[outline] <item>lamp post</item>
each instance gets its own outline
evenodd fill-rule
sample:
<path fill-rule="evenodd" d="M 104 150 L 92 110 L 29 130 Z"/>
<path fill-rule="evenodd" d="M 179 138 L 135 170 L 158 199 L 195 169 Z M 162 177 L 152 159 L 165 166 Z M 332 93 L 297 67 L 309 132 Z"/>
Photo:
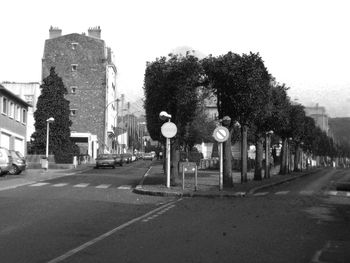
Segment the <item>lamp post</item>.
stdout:
<path fill-rule="evenodd" d="M 47 131 L 46 146 L 46 162 L 44 166 L 45 169 L 48 169 L 48 163 L 49 147 L 49 124 L 53 122 L 55 120 L 53 119 L 55 118 L 51 117 L 46 120 L 47 124 Z"/>

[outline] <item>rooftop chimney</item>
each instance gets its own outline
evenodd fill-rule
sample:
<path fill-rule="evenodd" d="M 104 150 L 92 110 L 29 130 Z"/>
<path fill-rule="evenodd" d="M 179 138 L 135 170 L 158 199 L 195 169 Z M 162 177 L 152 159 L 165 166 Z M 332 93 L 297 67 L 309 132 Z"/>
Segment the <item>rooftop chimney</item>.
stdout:
<path fill-rule="evenodd" d="M 88 36 L 100 39 L 101 37 L 101 31 L 100 26 L 96 26 L 98 27 L 93 27 L 88 29 Z"/>
<path fill-rule="evenodd" d="M 51 26 L 49 30 L 49 38 L 52 39 L 58 37 L 60 37 L 62 34 L 62 30 L 57 27 L 53 27 Z"/>

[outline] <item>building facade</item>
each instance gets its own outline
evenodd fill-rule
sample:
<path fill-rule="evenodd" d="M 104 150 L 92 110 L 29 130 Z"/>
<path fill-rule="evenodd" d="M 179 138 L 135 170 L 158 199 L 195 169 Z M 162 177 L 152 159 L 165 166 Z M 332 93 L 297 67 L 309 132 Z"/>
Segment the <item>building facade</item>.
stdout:
<path fill-rule="evenodd" d="M 32 106 L 26 102 L 4 87 L 5 86 L 0 85 L 0 146 L 6 148 L 10 150 L 15 150 L 20 152 L 24 155 L 26 155 L 26 142 L 27 130 L 28 108 Z"/>
<path fill-rule="evenodd" d="M 72 122 L 71 133 L 71 138 L 79 145 L 81 154 L 87 154 L 94 159 L 101 152 L 108 152 L 112 151 L 112 139 L 108 134 L 113 132 L 113 128 L 115 125 L 115 117 L 117 113 L 116 101 L 117 97 L 116 86 L 116 76 L 117 72 L 113 57 L 112 50 L 106 46 L 105 41 L 101 39 L 101 27 L 89 28 L 88 35 L 74 33 L 66 35 L 62 35 L 61 29 L 51 27 L 49 31 L 51 37 L 45 41 L 44 52 L 42 62 L 42 79 L 46 78 L 49 74 L 51 67 L 55 67 L 56 74 L 61 77 L 68 92 L 66 98 L 70 103 L 70 114 Z"/>
<path fill-rule="evenodd" d="M 26 141 L 29 142 L 31 136 L 35 130 L 34 124 L 35 122 L 34 117 L 34 113 L 36 109 L 36 104 L 41 92 L 40 89 L 40 83 L 38 82 L 25 82 L 27 83 L 19 82 L 4 82 L 0 84 L 2 85 L 8 90 L 13 93 L 32 106 L 28 108 L 27 119 L 27 132 Z"/>
<path fill-rule="evenodd" d="M 306 116 L 308 116 L 314 119 L 316 126 L 318 127 L 328 135 L 329 135 L 330 130 L 329 132 L 328 115 L 327 116 L 326 111 L 325 107 L 320 107 L 317 103 L 315 107 L 305 107 L 305 112 Z"/>

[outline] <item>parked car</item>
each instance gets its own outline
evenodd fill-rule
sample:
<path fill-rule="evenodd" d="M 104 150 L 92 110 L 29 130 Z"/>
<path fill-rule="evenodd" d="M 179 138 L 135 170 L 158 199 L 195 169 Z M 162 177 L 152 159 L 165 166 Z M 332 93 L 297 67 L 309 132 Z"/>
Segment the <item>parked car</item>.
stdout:
<path fill-rule="evenodd" d="M 0 175 L 4 175 L 8 173 L 10 170 L 12 166 L 12 158 L 11 154 L 9 150 L 3 147 L 0 147 Z"/>
<path fill-rule="evenodd" d="M 115 159 L 115 163 L 119 165 L 119 166 L 123 166 L 124 161 L 121 155 L 122 154 L 112 154 L 113 158 Z"/>
<path fill-rule="evenodd" d="M 121 154 L 126 164 L 127 163 L 131 163 L 132 161 L 132 154 L 128 153 L 123 153 L 125 154 Z"/>
<path fill-rule="evenodd" d="M 137 160 L 138 159 L 136 155 L 135 154 L 131 154 L 131 161 L 133 162 Z"/>
<path fill-rule="evenodd" d="M 116 160 L 113 155 L 114 154 L 99 154 L 96 159 L 96 163 L 95 168 L 106 167 L 112 167 L 114 169 L 116 166 L 117 165 Z"/>
<path fill-rule="evenodd" d="M 11 155 L 13 160 L 12 165 L 9 171 L 9 174 L 13 175 L 17 175 L 19 174 L 26 169 L 26 162 L 25 158 L 19 151 L 11 150 L 10 151 Z"/>
<path fill-rule="evenodd" d="M 153 160 L 153 158 L 154 158 L 152 153 L 144 153 L 143 158 L 143 160 Z"/>

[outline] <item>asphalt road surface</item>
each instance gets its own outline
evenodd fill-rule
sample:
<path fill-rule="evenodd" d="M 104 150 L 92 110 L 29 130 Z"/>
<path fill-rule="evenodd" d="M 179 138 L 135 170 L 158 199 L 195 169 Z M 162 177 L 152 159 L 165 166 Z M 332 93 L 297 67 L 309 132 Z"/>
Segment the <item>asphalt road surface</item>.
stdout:
<path fill-rule="evenodd" d="M 166 197 L 145 196 L 133 194 L 132 189 L 139 181 L 148 168 L 148 162 L 139 161 L 132 164 L 114 169 L 94 169 L 80 175 L 64 177 L 0 192 L 0 262 L 166 262 L 346 262 L 350 262 L 350 255 L 347 250 L 350 246 L 350 198 L 346 197 L 326 195 L 328 187 L 350 171 L 344 170 L 326 169 L 318 173 L 242 198 L 194 198 L 174 199 Z"/>

